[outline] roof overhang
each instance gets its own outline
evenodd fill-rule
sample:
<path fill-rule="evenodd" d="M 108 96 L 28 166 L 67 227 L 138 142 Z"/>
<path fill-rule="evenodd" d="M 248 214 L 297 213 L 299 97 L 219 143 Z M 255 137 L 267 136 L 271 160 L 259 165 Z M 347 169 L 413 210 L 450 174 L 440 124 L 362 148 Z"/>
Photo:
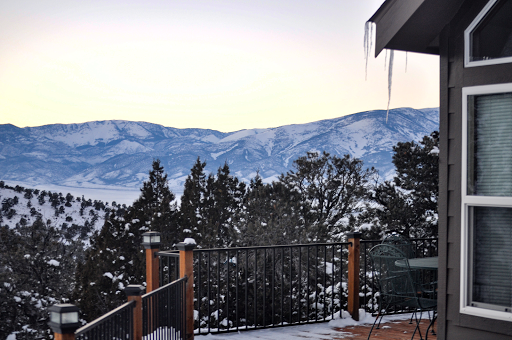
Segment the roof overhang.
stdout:
<path fill-rule="evenodd" d="M 368 21 L 376 23 L 376 36 L 375 57 L 384 49 L 389 49 L 431 54 L 439 54 L 439 36 L 442 30 L 450 21 L 457 12 L 462 4 L 466 0 L 387 0 Z"/>

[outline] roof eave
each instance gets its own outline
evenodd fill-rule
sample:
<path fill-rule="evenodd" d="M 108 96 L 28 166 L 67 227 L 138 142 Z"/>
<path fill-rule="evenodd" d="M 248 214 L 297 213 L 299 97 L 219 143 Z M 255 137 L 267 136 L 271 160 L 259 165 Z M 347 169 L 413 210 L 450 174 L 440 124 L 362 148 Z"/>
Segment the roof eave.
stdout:
<path fill-rule="evenodd" d="M 376 23 L 376 33 L 375 56 L 378 56 L 383 49 L 390 49 L 422 53 L 431 54 L 439 54 L 439 35 L 443 28 L 448 24 L 462 4 L 464 0 L 387 0 L 368 21 Z"/>

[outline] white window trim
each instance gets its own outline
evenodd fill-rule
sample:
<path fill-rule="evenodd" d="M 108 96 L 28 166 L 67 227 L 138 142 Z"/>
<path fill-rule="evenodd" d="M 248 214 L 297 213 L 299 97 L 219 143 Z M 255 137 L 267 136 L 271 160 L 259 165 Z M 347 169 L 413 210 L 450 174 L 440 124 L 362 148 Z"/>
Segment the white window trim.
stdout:
<path fill-rule="evenodd" d="M 487 14 L 492 8 L 498 0 L 490 0 L 487 4 L 482 10 L 476 17 L 464 32 L 464 63 L 465 67 L 474 67 L 492 65 L 507 63 L 512 63 L 512 57 L 497 58 L 493 59 L 476 61 L 470 61 L 471 45 L 471 33 L 476 27 L 484 18 Z"/>
<path fill-rule="evenodd" d="M 507 207 L 512 207 L 512 197 L 502 197 L 480 196 L 467 195 L 467 146 L 468 138 L 467 134 L 468 102 L 468 96 L 512 92 L 512 83 L 502 84 L 468 87 L 462 88 L 462 164 L 461 168 L 462 172 L 461 177 L 461 227 L 460 282 L 461 286 L 460 295 L 460 313 L 493 319 L 508 321 L 512 321 L 512 313 L 476 307 L 469 306 L 468 289 L 470 284 L 469 279 L 469 255 L 470 247 L 469 243 L 470 239 L 468 221 L 468 206 L 484 206 Z"/>
<path fill-rule="evenodd" d="M 468 100 L 468 96 L 510 92 L 512 92 L 512 83 L 503 84 L 470 87 L 462 88 L 462 148 L 461 201 L 461 243 L 460 280 L 461 284 L 460 297 L 460 313 L 492 319 L 508 321 L 512 321 L 512 313 L 477 307 L 469 306 L 468 296 L 469 286 L 469 273 L 470 239 L 468 221 L 469 223 L 468 215 L 469 211 L 468 207 L 473 205 L 482 206 L 512 207 L 512 197 L 501 197 L 477 196 L 467 195 L 467 144 L 468 138 L 467 134 Z"/>

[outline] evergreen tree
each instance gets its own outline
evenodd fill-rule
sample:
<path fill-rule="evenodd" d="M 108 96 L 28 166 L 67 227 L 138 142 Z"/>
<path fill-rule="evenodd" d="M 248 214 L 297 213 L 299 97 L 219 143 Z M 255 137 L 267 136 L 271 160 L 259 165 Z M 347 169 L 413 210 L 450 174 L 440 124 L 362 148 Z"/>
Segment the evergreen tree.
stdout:
<path fill-rule="evenodd" d="M 233 227 L 234 223 L 233 218 L 241 208 L 245 192 L 245 184 L 239 181 L 238 178 L 231 176 L 228 164 L 226 162 L 224 166 L 219 168 L 216 177 L 210 174 L 206 182 L 206 189 L 203 210 L 203 218 L 204 222 L 202 226 L 203 241 L 202 245 L 209 248 L 216 247 L 228 247 L 232 245 L 236 236 Z"/>
<path fill-rule="evenodd" d="M 270 184 L 264 184 L 258 173 L 255 178 L 251 180 L 248 190 L 245 196 L 243 207 L 237 215 L 235 215 L 236 227 L 239 231 L 238 235 L 237 246 L 244 246 L 281 245 L 287 244 L 302 243 L 307 242 L 307 233 L 305 228 L 304 221 L 301 217 L 300 208 L 300 194 L 291 190 L 281 182 L 274 182 Z"/>
<path fill-rule="evenodd" d="M 184 191 L 181 198 L 180 213 L 180 227 L 184 237 L 191 237 L 195 239 L 199 247 L 202 247 L 203 241 L 203 237 L 206 233 L 206 231 L 202 229 L 205 222 L 202 215 L 203 211 L 204 198 L 206 189 L 206 177 L 204 170 L 206 163 L 200 161 L 199 156 L 191 169 L 191 173 L 188 175 L 184 185 Z"/>
<path fill-rule="evenodd" d="M 305 225 L 308 230 L 308 240 L 312 242 L 323 241 L 333 238 L 338 239 L 347 231 L 355 228 L 358 214 L 362 212 L 364 205 L 364 201 L 367 196 L 372 180 L 376 174 L 375 168 L 363 169 L 363 161 L 346 155 L 341 158 L 331 155 L 324 151 L 321 155 L 315 152 L 308 152 L 306 156 L 300 157 L 292 163 L 296 170 L 280 176 L 280 181 L 287 186 L 290 191 L 299 193 L 301 197 L 301 212 Z"/>
<path fill-rule="evenodd" d="M 145 263 L 144 252 L 141 245 L 143 233 L 150 230 L 162 232 L 163 245 L 169 247 L 178 240 L 179 236 L 176 223 L 176 206 L 173 193 L 168 188 L 167 178 L 159 160 L 155 160 L 152 165 L 148 180 L 143 183 L 140 197 L 126 211 L 118 206 L 113 207 L 101 231 L 92 238 L 91 245 L 86 254 L 86 261 L 77 272 L 77 288 L 74 294 L 74 298 L 82 310 L 85 318 L 89 321 L 122 304 L 125 300 L 123 289 L 129 284 L 141 284 L 145 282 Z"/>
<path fill-rule="evenodd" d="M 90 246 L 87 250 L 84 263 L 78 266 L 76 274 L 76 287 L 73 294 L 73 301 L 78 304 L 81 310 L 81 317 L 89 322 L 124 303 L 126 298 L 122 290 L 129 284 L 142 284 L 145 280 L 145 265 L 143 253 L 140 242 L 130 230 L 130 226 L 120 212 L 112 211 L 106 220 L 100 232 L 96 232 L 92 238 Z"/>
<path fill-rule="evenodd" d="M 371 199 L 375 205 L 368 208 L 368 214 L 373 217 L 374 229 L 381 232 L 396 231 L 407 237 L 420 237 L 437 236 L 437 210 L 439 170 L 438 155 L 439 133 L 435 131 L 429 136 L 425 136 L 419 143 L 413 142 L 399 142 L 394 148 L 393 162 L 396 168 L 396 174 L 392 182 L 386 181 L 376 187 Z"/>
<path fill-rule="evenodd" d="M 132 207 L 129 211 L 128 216 L 131 221 L 132 231 L 138 237 L 144 232 L 149 230 L 162 232 L 162 247 L 170 248 L 175 244 L 183 240 L 177 223 L 178 213 L 174 195 L 168 185 L 167 174 L 164 173 L 164 169 L 159 160 L 153 160 L 152 169 L 149 173 L 149 178 L 143 184 L 139 198 L 133 203 Z"/>
<path fill-rule="evenodd" d="M 29 225 L 18 224 L 14 230 L 4 227 L 0 228 L 0 282 L 0 321 L 0 339 L 4 340 L 6 336 L 15 331 L 17 339 L 49 338 L 50 331 L 47 326 L 48 318 L 47 308 L 53 304 L 68 302 L 74 287 L 73 279 L 76 266 L 82 259 L 83 246 L 81 242 L 63 238 L 57 229 L 38 218 L 33 224 Z"/>

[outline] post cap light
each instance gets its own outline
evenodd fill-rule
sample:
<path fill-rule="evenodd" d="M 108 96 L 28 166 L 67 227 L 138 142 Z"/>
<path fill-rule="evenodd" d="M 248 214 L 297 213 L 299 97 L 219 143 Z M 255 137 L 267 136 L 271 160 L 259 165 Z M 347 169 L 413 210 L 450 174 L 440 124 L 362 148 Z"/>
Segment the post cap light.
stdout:
<path fill-rule="evenodd" d="M 58 304 L 51 306 L 48 310 L 50 313 L 50 321 L 48 324 L 52 330 L 56 333 L 63 334 L 74 333 L 81 325 L 79 321 L 79 309 L 77 306 L 70 304 Z"/>
<path fill-rule="evenodd" d="M 143 240 L 142 244 L 146 249 L 150 249 L 159 248 L 159 247 L 161 243 L 161 233 L 154 231 L 150 231 L 142 234 Z"/>
<path fill-rule="evenodd" d="M 126 287 L 125 287 L 124 291 L 127 296 L 140 296 L 144 294 L 145 288 L 143 285 L 137 285 L 131 284 Z"/>

